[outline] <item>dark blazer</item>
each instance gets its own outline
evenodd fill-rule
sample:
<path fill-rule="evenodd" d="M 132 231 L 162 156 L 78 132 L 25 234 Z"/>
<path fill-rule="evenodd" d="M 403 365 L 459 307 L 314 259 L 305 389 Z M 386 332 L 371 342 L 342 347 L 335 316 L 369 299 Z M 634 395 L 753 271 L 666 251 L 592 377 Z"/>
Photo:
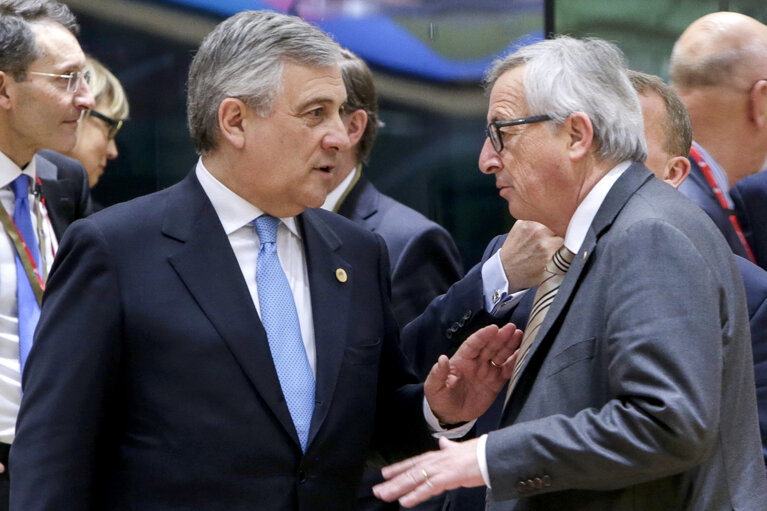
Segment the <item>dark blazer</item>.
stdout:
<path fill-rule="evenodd" d="M 233 511 L 258 509 L 263 511 L 352 510 L 364 461 L 372 446 L 395 457 L 436 446 L 425 428 L 422 411 L 423 390 L 409 371 L 398 344 L 398 330 L 389 305 L 388 263 L 383 240 L 339 216 L 322 210 L 308 210 L 298 217 L 305 249 L 311 293 L 317 351 L 316 403 L 306 454 L 302 453 L 273 365 L 265 333 L 231 247 L 213 208 L 193 173 L 182 182 L 163 191 L 103 210 L 72 225 L 62 243 L 49 281 L 35 343 L 24 376 L 24 394 L 12 453 L 11 509 L 16 511 L 175 510 Z M 338 268 L 344 269 L 349 279 L 342 283 L 335 275 Z"/>
<path fill-rule="evenodd" d="M 729 219 L 729 215 L 733 211 L 724 209 L 719 202 L 697 163 L 690 157 L 691 169 L 688 178 L 684 180 L 678 190 L 694 202 L 708 214 L 724 237 L 730 247 L 732 252 L 743 257 L 748 257 L 745 249 Z"/>
<path fill-rule="evenodd" d="M 756 262 L 760 267 L 767 269 L 767 172 L 762 172 L 747 177 L 739 181 L 730 191 L 741 226 L 755 256 Z"/>
<path fill-rule="evenodd" d="M 488 434 L 487 451 L 492 490 L 490 510 L 580 509 L 762 509 L 767 493 L 759 441 L 747 308 L 738 268 L 716 229 L 695 207 L 636 163 L 616 182 L 597 214 L 543 324 L 511 400 L 501 418 L 503 428 Z M 481 277 L 476 267 L 402 332 L 403 343 L 429 329 L 428 322 L 447 340 L 462 339 L 477 328 L 494 320 L 476 308 L 481 306 Z M 514 312 L 518 326 L 529 309 L 528 293 Z M 501 245 L 498 239 L 485 256 Z M 452 506 L 461 511 L 475 508 Z"/>
<path fill-rule="evenodd" d="M 85 217 L 92 212 L 92 205 L 86 172 L 79 162 L 55 152 L 45 150 L 35 155 L 37 174 L 41 182 L 41 191 L 51 223 L 57 238 L 61 240 L 65 230 L 73 221 Z"/>
<path fill-rule="evenodd" d="M 405 325 L 422 313 L 431 300 L 446 291 L 451 284 L 463 276 L 463 269 L 460 255 L 452 237 L 444 228 L 419 213 L 382 193 L 364 176 L 360 176 L 338 209 L 338 213 L 382 237 L 386 243 L 391 267 L 392 300 L 394 313 L 399 325 Z M 358 511 L 395 510 L 400 508 L 396 502 L 387 504 L 372 495 L 371 487 L 383 480 L 378 469 L 371 469 L 364 474 Z M 436 498 L 415 508 L 421 511 L 442 508 L 442 498 Z M 436 360 L 436 356 L 426 368 L 418 367 L 416 373 L 424 379 Z M 414 354 L 405 350 L 406 356 L 411 360 Z"/>
<path fill-rule="evenodd" d="M 416 211 L 383 194 L 363 176 L 362 175 L 338 208 L 338 213 L 380 235 L 386 243 L 391 267 L 392 301 L 395 315 L 400 325 L 405 325 L 422 313 L 432 299 L 446 291 L 450 285 L 463 276 L 463 268 L 459 252 L 451 235 L 442 227 Z"/>
<path fill-rule="evenodd" d="M 762 447 L 765 463 L 767 467 L 767 272 L 744 258 L 736 256 L 736 261 L 744 281 L 748 308 L 755 375 L 757 401 Z"/>

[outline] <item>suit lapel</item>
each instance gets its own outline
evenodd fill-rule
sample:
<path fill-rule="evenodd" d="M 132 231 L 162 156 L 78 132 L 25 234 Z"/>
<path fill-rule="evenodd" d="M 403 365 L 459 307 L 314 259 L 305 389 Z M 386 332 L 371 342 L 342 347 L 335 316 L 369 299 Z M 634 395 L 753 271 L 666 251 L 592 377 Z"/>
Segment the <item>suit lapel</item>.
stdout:
<path fill-rule="evenodd" d="M 316 404 L 309 434 L 309 444 L 313 440 L 326 416 L 334 393 L 345 350 L 351 301 L 351 291 L 354 280 L 353 267 L 337 252 L 343 243 L 325 222 L 313 210 L 308 210 L 300 216 L 303 233 L 315 329 L 315 339 L 317 363 L 316 376 Z M 339 269 L 345 272 L 347 280 L 342 283 L 336 274 Z"/>
<path fill-rule="evenodd" d="M 46 209 L 56 236 L 58 240 L 60 240 L 66 227 L 74 216 L 74 211 L 75 205 L 65 187 L 69 185 L 67 181 L 59 181 L 57 178 L 57 170 L 56 166 L 47 160 L 41 157 L 36 155 L 36 171 L 41 183 L 41 192 L 42 196 L 45 200 Z"/>
<path fill-rule="evenodd" d="M 176 193 L 171 196 L 163 228 L 164 234 L 181 242 L 179 248 L 169 256 L 169 262 L 219 334 L 250 381 L 283 426 L 300 446 L 297 435 L 284 399 L 268 345 L 265 331 L 261 323 L 231 246 L 212 205 L 192 172 L 179 186 Z"/>
<path fill-rule="evenodd" d="M 364 222 L 370 230 L 375 230 L 375 223 L 370 221 L 378 211 L 379 198 L 379 194 L 377 190 L 364 176 L 360 176 L 358 181 L 351 190 L 337 212 L 347 218 Z"/>
<path fill-rule="evenodd" d="M 551 340 L 546 338 L 558 335 L 559 330 L 552 327 L 566 314 L 569 308 L 569 304 L 582 278 L 585 274 L 585 269 L 594 256 L 597 243 L 602 234 L 607 231 L 618 214 L 641 185 L 653 177 L 643 165 L 635 163 L 624 172 L 610 190 L 595 216 L 585 238 L 568 271 L 547 313 L 531 348 L 519 380 L 528 380 L 537 376 L 533 374 L 526 374 L 526 368 L 535 357 L 538 350 L 542 345 L 550 345 Z M 512 406 L 515 397 L 521 389 L 530 387 L 520 381 L 513 391 L 512 395 L 504 415 L 507 415 Z M 540 356 L 546 356 L 543 348 Z"/>

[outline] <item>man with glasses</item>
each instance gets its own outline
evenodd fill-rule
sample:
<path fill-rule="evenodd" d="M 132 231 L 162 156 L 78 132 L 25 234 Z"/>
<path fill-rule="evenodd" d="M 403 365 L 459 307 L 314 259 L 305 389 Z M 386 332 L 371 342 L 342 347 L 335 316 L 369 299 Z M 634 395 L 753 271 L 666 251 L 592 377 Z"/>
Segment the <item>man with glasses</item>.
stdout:
<path fill-rule="evenodd" d="M 651 174 L 641 162 L 647 154 L 640 103 L 626 73 L 623 55 L 609 42 L 563 37 L 530 45 L 497 62 L 490 71 L 489 135 L 479 157 L 480 170 L 493 176 L 514 217 L 542 223 L 565 241 L 550 262 L 536 293 L 500 418 L 500 429 L 462 443 L 442 439 L 440 450 L 384 468 L 385 483 L 373 489 L 379 497 L 409 506 L 450 488 L 487 486 L 487 508 L 493 510 L 763 509 L 767 491 L 760 452 L 748 318 L 741 278 L 729 247 L 701 210 Z"/>
<path fill-rule="evenodd" d="M 678 189 L 695 202 L 710 216 L 727 240 L 733 252 L 757 263 L 756 257 L 744 227 L 736 215 L 730 189 L 743 178 L 762 170 L 767 160 L 767 26 L 748 16 L 733 12 L 717 12 L 705 16 L 693 22 L 681 35 L 673 47 L 670 63 L 670 82 L 685 104 L 690 114 L 694 141 L 690 151 L 691 169 L 690 175 Z"/>
<path fill-rule="evenodd" d="M 0 213 L 4 234 L 0 236 L 0 365 L 0 472 L 0 510 L 8 509 L 8 451 L 15 437 L 15 427 L 21 396 L 21 376 L 40 312 L 40 298 L 60 238 L 68 224 L 88 213 L 90 197 L 85 174 L 81 166 L 70 160 L 54 163 L 34 154 L 43 147 L 67 152 L 74 144 L 80 113 L 94 105 L 83 71 L 85 58 L 75 37 L 78 29 L 74 17 L 66 6 L 50 1 L 17 1 L 1 0 L 0 5 L 0 198 L 3 207 Z"/>

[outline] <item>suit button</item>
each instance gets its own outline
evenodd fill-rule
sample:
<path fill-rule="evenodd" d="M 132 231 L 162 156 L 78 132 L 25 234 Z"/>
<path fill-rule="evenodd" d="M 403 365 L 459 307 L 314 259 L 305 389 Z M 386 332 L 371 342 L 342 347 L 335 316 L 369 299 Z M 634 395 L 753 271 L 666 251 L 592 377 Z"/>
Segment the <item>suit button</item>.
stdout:
<path fill-rule="evenodd" d="M 542 489 L 543 487 L 543 482 L 541 478 L 540 477 L 536 477 L 534 480 L 534 485 L 536 489 Z"/>
<path fill-rule="evenodd" d="M 471 317 L 471 315 L 472 311 L 470 310 L 464 314 L 463 319 L 465 321 L 469 320 Z"/>
<path fill-rule="evenodd" d="M 532 479 L 528 479 L 526 482 L 527 488 L 530 490 L 534 490 L 535 488 L 535 484 L 533 480 Z"/>
<path fill-rule="evenodd" d="M 519 481 L 517 485 L 517 489 L 520 494 L 526 493 L 527 489 L 526 483 L 523 481 Z"/>
<path fill-rule="evenodd" d="M 544 475 L 542 478 L 542 482 L 544 487 L 550 487 L 552 483 L 551 478 L 549 475 Z"/>
<path fill-rule="evenodd" d="M 301 485 L 302 484 L 306 483 L 307 479 L 307 476 L 305 472 L 303 471 L 299 471 L 298 476 L 298 481 Z"/>
<path fill-rule="evenodd" d="M 452 338 L 453 334 L 453 332 L 449 329 L 448 329 L 445 334 L 447 339 L 450 340 Z"/>

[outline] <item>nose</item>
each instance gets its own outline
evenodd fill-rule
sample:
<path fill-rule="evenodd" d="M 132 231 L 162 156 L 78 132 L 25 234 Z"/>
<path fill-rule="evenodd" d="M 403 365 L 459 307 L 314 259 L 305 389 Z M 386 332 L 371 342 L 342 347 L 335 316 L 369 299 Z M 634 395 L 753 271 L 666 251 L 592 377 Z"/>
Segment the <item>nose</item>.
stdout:
<path fill-rule="evenodd" d="M 501 168 L 502 163 L 498 152 L 493 147 L 488 137 L 486 138 L 481 150 L 478 163 L 480 171 L 486 174 L 496 174 Z"/>
<path fill-rule="evenodd" d="M 107 154 L 106 152 L 107 159 L 111 160 L 116 159 L 119 153 L 114 139 L 110 139 L 107 145 Z"/>
<path fill-rule="evenodd" d="M 76 108 L 81 111 L 95 109 L 95 99 L 90 89 L 88 84 L 82 76 L 79 85 L 74 95 L 74 100 Z"/>
<path fill-rule="evenodd" d="M 348 150 L 351 146 L 351 142 L 349 138 L 347 130 L 342 118 L 340 115 L 336 115 L 334 120 L 332 121 L 328 131 L 324 136 L 322 140 L 323 149 L 329 150 L 342 151 Z"/>

